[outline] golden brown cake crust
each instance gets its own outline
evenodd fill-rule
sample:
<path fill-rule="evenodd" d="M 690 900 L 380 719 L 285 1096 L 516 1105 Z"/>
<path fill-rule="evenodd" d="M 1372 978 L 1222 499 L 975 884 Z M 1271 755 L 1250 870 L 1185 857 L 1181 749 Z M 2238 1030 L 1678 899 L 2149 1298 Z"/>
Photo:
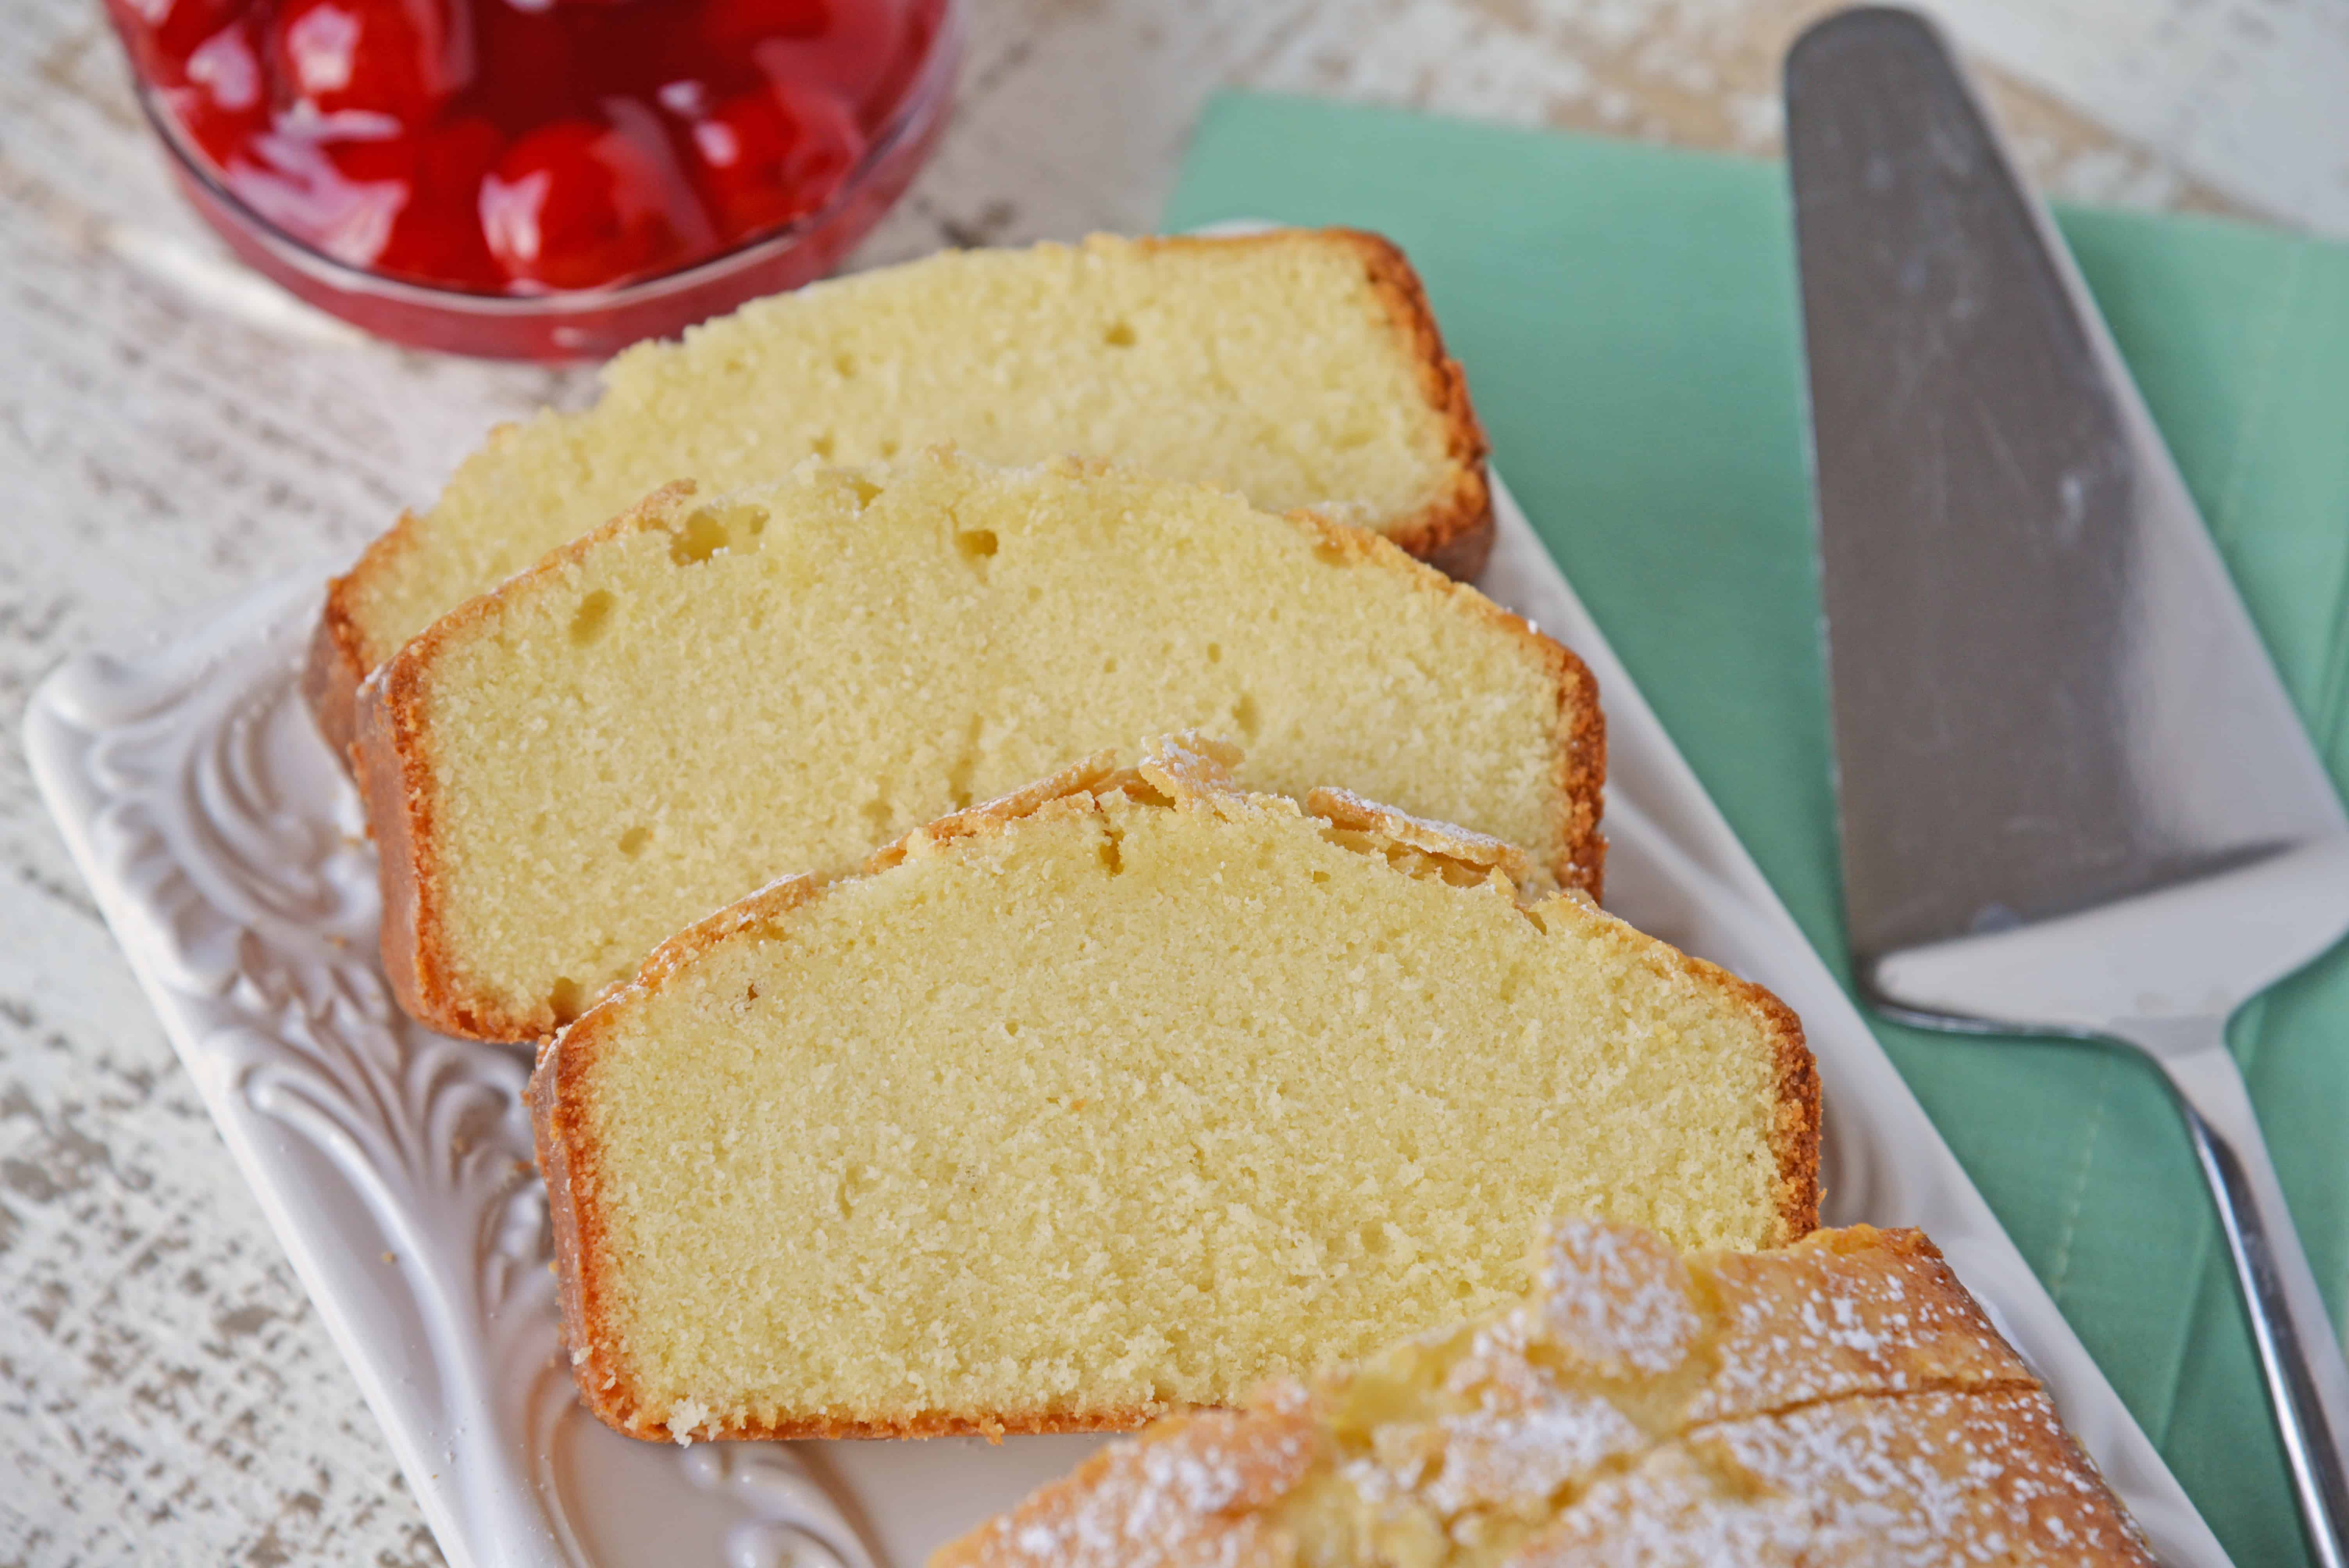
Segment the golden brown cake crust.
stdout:
<path fill-rule="evenodd" d="M 511 1042 L 540 1039 L 564 1023 L 544 1001 L 521 1011 L 487 1001 L 462 985 L 433 897 L 438 877 L 433 857 L 431 779 L 421 697 L 439 651 L 453 635 L 490 616 L 501 601 L 576 562 L 605 541 L 631 531 L 662 527 L 698 493 L 693 480 L 678 480 L 652 493 L 630 511 L 547 555 L 533 566 L 450 612 L 405 646 L 361 687 L 359 720 L 350 750 L 380 861 L 383 899 L 382 949 L 387 975 L 402 1009 L 437 1029 L 469 1038 Z M 1423 592 L 1443 595 L 1515 638 L 1545 670 L 1558 704 L 1554 774 L 1559 797 L 1559 854 L 1548 869 L 1561 886 L 1578 888 L 1596 901 L 1601 895 L 1605 841 L 1599 830 L 1605 777 L 1604 726 L 1595 681 L 1578 657 L 1471 586 L 1432 572 L 1380 535 L 1327 521 L 1307 512 L 1284 519 L 1328 550 L 1394 573 Z M 1106 470 L 1111 465 L 1085 460 L 1082 468 Z"/>
<path fill-rule="evenodd" d="M 583 1398 L 595 1416 L 617 1430 L 646 1439 L 852 1438 L 1132 1430 L 1168 1414 L 1167 1408 L 1122 1407 L 1082 1415 L 1004 1413 L 980 1418 L 926 1411 L 899 1422 L 788 1420 L 675 1434 L 664 1417 L 638 1407 L 626 1385 L 616 1330 L 605 1306 L 611 1296 L 606 1227 L 596 1199 L 595 1150 L 581 1113 L 604 1035 L 624 998 L 657 988 L 714 945 L 749 928 L 776 926 L 847 879 L 799 875 L 779 881 L 667 940 L 647 958 L 636 978 L 596 1003 L 542 1045 L 527 1091 L 540 1168 L 548 1190 L 564 1342 Z M 858 875 L 873 875 L 954 843 L 994 837 L 1026 818 L 1094 808 L 1097 797 L 1135 789 L 1182 800 L 1216 794 L 1249 798 L 1228 771 L 1241 753 L 1224 742 L 1187 732 L 1160 738 L 1135 768 L 1116 769 L 1113 753 L 1096 753 L 1009 795 L 938 820 L 877 851 Z M 1791 1107 L 1781 1098 L 1779 1119 L 1811 1130 L 1808 1138 L 1772 1138 L 1778 1162 L 1778 1243 L 1794 1242 L 1816 1229 L 1816 1082 L 1796 1016 L 1770 993 L 1702 960 L 1677 954 L 1687 975 L 1759 1005 L 1771 1022 L 1781 1093 L 1808 1097 Z M 1394 844 L 1505 872 L 1494 852 L 1495 841 L 1414 819 L 1340 790 L 1314 793 L 1338 810 L 1330 825 L 1384 837 L 1389 816 L 1405 824 Z M 1899 1253 L 1940 1256 L 1916 1233 L 1839 1233 L 1867 1245 L 1881 1235 Z"/>
<path fill-rule="evenodd" d="M 1447 355 L 1422 281 L 1400 248 L 1381 235 L 1351 229 L 1329 229 L 1319 233 L 1356 247 L 1399 335 L 1406 340 L 1408 356 L 1420 366 L 1422 387 L 1430 407 L 1438 410 L 1444 423 L 1446 449 L 1454 471 L 1452 490 L 1412 521 L 1381 531 L 1400 548 L 1458 580 L 1471 580 L 1482 571 L 1493 546 L 1495 528 L 1485 459 L 1490 447 L 1469 398 L 1463 367 Z"/>
<path fill-rule="evenodd" d="M 1771 1140 L 1781 1175 L 1778 1194 L 1782 1242 L 1794 1242 L 1817 1228 L 1821 1192 L 1818 1177 L 1821 1123 L 1821 1095 L 1815 1057 L 1808 1049 L 1800 1019 L 1778 998 L 1764 988 L 1722 971 L 1723 978 L 1744 988 L 1750 1000 L 1772 1017 L 1775 1046 L 1776 1108 Z"/>
<path fill-rule="evenodd" d="M 1818 1226 L 1821 1096 L 1816 1064 L 1799 1018 L 1774 992 L 1709 962 L 1668 946 L 1666 950 L 1686 974 L 1703 984 L 1736 995 L 1768 1018 L 1774 1046 L 1775 1113 L 1769 1138 L 1779 1173 L 1775 1199 L 1779 1223 L 1768 1244 L 1783 1247 L 1810 1234 Z"/>
<path fill-rule="evenodd" d="M 351 749 L 356 740 L 359 690 L 367 671 L 359 665 L 359 634 L 337 590 L 349 579 L 339 576 L 330 582 L 321 615 L 307 648 L 302 680 L 302 695 L 330 749 L 344 767 L 357 773 L 357 760 Z M 409 514 L 402 513 L 402 525 Z"/>
<path fill-rule="evenodd" d="M 1301 242 L 1341 244 L 1359 253 L 1373 291 L 1418 370 L 1427 403 L 1443 422 L 1444 445 L 1453 470 L 1450 487 L 1418 513 L 1383 531 L 1403 550 L 1457 580 L 1471 580 L 1483 569 L 1494 543 L 1495 521 L 1485 461 L 1488 442 L 1468 397 L 1464 373 L 1446 353 L 1422 282 L 1401 250 L 1382 236 L 1350 228 L 1275 230 L 1265 234 L 1219 238 L 1195 236 L 1154 237 L 1139 242 L 1145 248 L 1263 246 Z M 356 709 L 362 683 L 398 649 L 373 645 L 360 622 L 357 605 L 361 586 L 373 577 L 397 570 L 420 523 L 416 512 L 404 511 L 390 528 L 369 543 L 347 573 L 331 579 L 305 665 L 303 693 L 333 751 L 347 761 L 357 727 Z M 504 423 L 492 429 L 486 442 L 494 447 L 516 427 Z"/>
<path fill-rule="evenodd" d="M 428 766 L 413 746 L 403 743 L 402 731 L 412 727 L 413 702 L 408 689 L 379 681 L 359 707 L 349 752 L 378 857 L 381 899 L 379 950 L 386 976 L 396 1000 L 412 1016 L 430 1024 L 429 1000 L 446 989 L 429 980 L 439 950 L 437 913 L 432 907 L 421 846 L 429 841 L 434 797 Z"/>
<path fill-rule="evenodd" d="M 1447 594 L 1520 643 L 1546 670 L 1557 700 L 1553 776 L 1561 803 L 1558 838 L 1563 849 L 1549 869 L 1560 886 L 1579 889 L 1597 903 L 1603 898 L 1605 841 L 1600 827 L 1606 769 L 1606 731 L 1596 680 L 1579 656 L 1464 582 L 1431 574 L 1386 537 L 1330 522 L 1305 511 L 1288 514 L 1291 521 L 1316 533 L 1320 543 L 1348 559 L 1367 562 L 1406 577 L 1430 592 Z"/>

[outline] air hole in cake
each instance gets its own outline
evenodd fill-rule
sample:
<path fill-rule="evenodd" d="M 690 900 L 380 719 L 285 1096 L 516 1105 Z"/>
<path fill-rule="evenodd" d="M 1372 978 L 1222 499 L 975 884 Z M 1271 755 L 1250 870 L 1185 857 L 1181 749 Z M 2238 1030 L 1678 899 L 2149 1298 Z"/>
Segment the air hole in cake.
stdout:
<path fill-rule="evenodd" d="M 670 559 L 678 565 L 698 564 L 707 561 L 719 551 L 727 548 L 730 539 L 724 521 L 706 508 L 688 514 L 681 528 L 671 534 Z"/>
<path fill-rule="evenodd" d="M 855 376 L 857 369 L 855 359 L 851 354 L 840 353 L 834 359 L 834 368 L 838 375 L 843 378 L 852 378 Z"/>
<path fill-rule="evenodd" d="M 814 438 L 811 444 L 811 454 L 828 461 L 834 457 L 836 447 L 835 438 L 829 433 Z"/>
<path fill-rule="evenodd" d="M 900 443 L 893 438 L 885 438 L 878 443 L 878 454 L 883 459 L 895 459 L 900 450 Z"/>
<path fill-rule="evenodd" d="M 882 492 L 882 486 L 860 475 L 851 477 L 848 482 L 856 498 L 859 510 L 868 507 Z"/>
<path fill-rule="evenodd" d="M 870 825 L 874 836 L 877 839 L 886 835 L 893 820 L 893 809 L 887 798 L 877 798 L 864 803 L 860 809 L 860 813 Z"/>
<path fill-rule="evenodd" d="M 578 1016 L 583 1010 L 583 992 L 578 983 L 568 977 L 559 977 L 551 988 L 547 1003 L 558 1025 L 567 1025 Z"/>
<path fill-rule="evenodd" d="M 632 857 L 638 853 L 648 841 L 650 836 L 650 829 L 638 825 L 623 833 L 617 841 L 617 847 L 622 854 Z"/>
<path fill-rule="evenodd" d="M 1104 334 L 1103 340 L 1108 346 L 1119 347 L 1133 346 L 1136 340 L 1135 334 L 1130 324 L 1121 321 L 1111 325 Z"/>
<path fill-rule="evenodd" d="M 1315 546 L 1314 554 L 1316 559 L 1326 565 L 1343 566 L 1349 563 L 1350 552 L 1343 545 L 1335 541 L 1326 540 Z"/>
<path fill-rule="evenodd" d="M 1317 885 L 1327 884 L 1330 880 L 1330 873 L 1317 870 L 1310 872 L 1310 881 Z"/>
<path fill-rule="evenodd" d="M 1113 831 L 1107 832 L 1098 847 L 1097 853 L 1102 864 L 1112 878 L 1123 873 L 1122 836 Z"/>
<path fill-rule="evenodd" d="M 1115 674 L 1119 667 L 1119 662 L 1113 655 L 1105 658 L 1102 665 L 1102 674 Z"/>
<path fill-rule="evenodd" d="M 859 1202 L 874 1185 L 871 1168 L 861 1166 L 850 1166 L 843 1171 L 837 1191 L 837 1205 L 840 1217 L 845 1220 L 853 1217 Z"/>
<path fill-rule="evenodd" d="M 748 544 L 761 535 L 770 516 L 763 508 L 750 504 L 719 504 L 699 508 L 687 517 L 681 528 L 672 533 L 670 548 L 671 562 L 682 566 L 704 562 L 719 552 Z"/>
<path fill-rule="evenodd" d="M 972 803 L 974 780 L 986 720 L 981 717 L 971 719 L 968 728 L 963 748 L 949 769 L 947 783 L 954 809 L 958 811 L 966 809 Z"/>
<path fill-rule="evenodd" d="M 988 529 L 957 532 L 955 537 L 957 551 L 966 561 L 976 563 L 992 557 L 999 552 L 999 542 L 997 535 Z"/>
<path fill-rule="evenodd" d="M 1222 650 L 1219 643 L 1211 642 L 1206 645 L 1206 654 L 1207 662 L 1212 665 L 1220 663 L 1222 656 Z"/>
<path fill-rule="evenodd" d="M 596 590 L 584 597 L 574 614 L 569 630 L 570 640 L 576 646 L 588 646 L 598 639 L 605 628 L 615 603 L 615 596 L 609 591 Z"/>
<path fill-rule="evenodd" d="M 1252 741 L 1257 738 L 1260 725 L 1260 716 L 1257 705 L 1252 694 L 1244 693 L 1233 707 L 1233 721 L 1245 739 Z"/>

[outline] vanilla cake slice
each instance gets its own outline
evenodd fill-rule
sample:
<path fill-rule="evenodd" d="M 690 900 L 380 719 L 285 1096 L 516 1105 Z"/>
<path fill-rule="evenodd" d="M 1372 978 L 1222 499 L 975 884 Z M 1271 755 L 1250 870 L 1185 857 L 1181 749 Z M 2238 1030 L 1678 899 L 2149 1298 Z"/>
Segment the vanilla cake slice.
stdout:
<path fill-rule="evenodd" d="M 1556 1225 L 1540 1247 L 1531 1297 L 1479 1321 L 1400 1339 L 1361 1365 L 1260 1390 L 1247 1408 L 1174 1418 L 1095 1456 L 1077 1471 L 933 1555 L 929 1568 L 2154 1568 L 2144 1539 L 2058 1419 L 2046 1395 L 1924 1236 L 1863 1227 L 1817 1233 L 1782 1251 L 1681 1256 L 1644 1231 L 1576 1218 Z"/>
<path fill-rule="evenodd" d="M 1489 549 L 1492 524 L 1481 431 L 1411 267 L 1395 247 L 1371 234 L 1325 229 L 1226 239 L 1089 240 L 1081 245 L 951 253 L 761 301 L 672 342 L 636 346 L 609 365 L 599 401 L 585 413 L 547 412 L 494 432 L 428 511 L 405 516 L 330 588 L 306 686 L 323 727 L 338 750 L 350 739 L 357 685 L 431 621 L 670 481 L 688 478 L 717 492 L 763 481 L 805 458 L 862 464 L 947 442 L 985 459 L 1018 465 L 1073 454 L 1237 490 L 1271 511 L 1300 511 L 1377 531 L 1457 576 L 1473 576 Z"/>
<path fill-rule="evenodd" d="M 1249 744 L 1252 783 L 1298 792 L 1329 779 L 1525 846 L 1542 874 L 1598 892 L 1603 738 L 1593 686 L 1579 661 L 1475 592 L 1410 559 L 1376 535 L 1258 511 L 1230 493 L 1068 460 L 1009 471 L 935 452 L 872 469 L 807 469 L 765 487 L 709 500 L 675 488 L 435 624 L 370 682 L 357 755 L 384 874 L 384 963 L 404 1006 L 436 1027 L 483 1039 L 539 1037 L 630 975 L 660 940 L 778 876 L 853 868 L 877 844 L 1092 751 L 1181 727 L 1230 732 Z"/>
<path fill-rule="evenodd" d="M 636 981 L 559 1034 L 542 1054 L 530 1089 L 540 1165 L 549 1185 L 566 1336 L 578 1384 L 601 1418 L 639 1438 L 787 1438 L 1124 1429 L 1174 1408 L 1236 1404 L 1259 1379 L 1363 1354 L 1385 1340 L 1495 1308 L 1527 1287 L 1524 1239 L 1549 1213 L 1585 1213 L 1651 1227 L 1688 1246 L 1753 1248 L 1794 1239 L 1816 1221 L 1817 1082 L 1795 1018 L 1769 994 L 1633 931 L 1572 891 L 1523 903 L 1514 848 L 1330 789 L 1297 800 L 1237 789 L 1228 747 L 1181 736 L 1121 772 L 1107 754 L 908 836 L 851 877 L 784 881 L 666 944 Z"/>

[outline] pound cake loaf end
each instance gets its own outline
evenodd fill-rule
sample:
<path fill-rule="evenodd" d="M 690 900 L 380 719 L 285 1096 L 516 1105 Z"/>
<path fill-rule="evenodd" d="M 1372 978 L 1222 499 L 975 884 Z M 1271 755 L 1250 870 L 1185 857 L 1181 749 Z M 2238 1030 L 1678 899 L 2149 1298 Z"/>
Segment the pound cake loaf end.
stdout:
<path fill-rule="evenodd" d="M 1816 1221 L 1817 1085 L 1797 1021 L 1769 994 L 1635 932 L 1571 892 L 1521 903 L 1514 848 L 1329 790 L 1299 801 L 1239 789 L 1228 748 L 1180 737 L 1122 770 L 1105 755 L 916 832 L 848 878 L 785 881 L 666 944 L 636 978 L 543 1049 L 530 1090 L 540 1161 L 551 1191 L 567 1345 L 582 1391 L 604 1421 L 643 1439 L 842 1437 L 1126 1429 L 1174 1408 L 1235 1405 L 1265 1376 L 1300 1373 L 1506 1301 L 1527 1286 L 1524 1239 L 1546 1213 L 1587 1212 L 1653 1227 L 1690 1245 L 1756 1247 L 1801 1235 Z"/>
<path fill-rule="evenodd" d="M 1420 815 L 1460 823 L 1526 847 L 1538 876 L 1599 892 L 1603 729 L 1588 672 L 1564 648 L 1371 533 L 1257 511 L 1231 493 L 1067 459 L 1011 471 L 936 451 L 860 470 L 811 467 L 761 489 L 706 500 L 679 484 L 436 624 L 370 681 L 357 754 L 385 888 L 384 960 L 403 1006 L 435 1027 L 482 1038 L 538 1038 L 630 975 L 659 941 L 780 875 L 843 871 L 918 824 L 1015 789 L 1072 757 L 1181 727 L 1232 731 L 1249 747 L 1249 782 L 1295 795 L 1333 779 Z"/>
<path fill-rule="evenodd" d="M 781 294 L 689 331 L 682 341 L 637 346 L 607 366 L 601 400 L 583 413 L 547 412 L 496 430 L 428 510 L 405 516 L 330 587 L 305 683 L 322 727 L 339 753 L 352 738 L 358 684 L 429 622 L 674 480 L 719 492 L 764 481 L 805 458 L 854 465 L 948 442 L 988 460 L 1021 465 L 1067 454 L 1119 461 L 1168 477 L 1235 489 L 1268 511 L 1301 511 L 1378 532 L 1456 577 L 1474 576 L 1491 547 L 1492 519 L 1482 432 L 1409 263 L 1388 241 L 1350 230 L 1288 230 L 1236 238 L 1092 239 L 1080 245 L 950 253 Z"/>
<path fill-rule="evenodd" d="M 933 1555 L 933 1568 L 1945 1568 L 1945 1564 L 2153 1568 L 2144 1540 L 2060 1422 L 2046 1395 L 1920 1233 L 1859 1227 L 1817 1233 L 1779 1252 L 1680 1255 L 1646 1231 L 1577 1219 L 1556 1225 L 1538 1252 L 1530 1298 L 1468 1325 L 1405 1337 L 1355 1367 L 1262 1388 L 1246 1409 L 1176 1417 L 1094 1456 L 1075 1472 Z"/>

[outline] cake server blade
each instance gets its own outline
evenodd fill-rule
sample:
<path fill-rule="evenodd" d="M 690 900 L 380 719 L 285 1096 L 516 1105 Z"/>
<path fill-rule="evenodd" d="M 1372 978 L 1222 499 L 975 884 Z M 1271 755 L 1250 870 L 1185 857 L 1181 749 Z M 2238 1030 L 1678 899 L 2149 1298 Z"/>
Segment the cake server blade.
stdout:
<path fill-rule="evenodd" d="M 1933 26 L 1907 11 L 1866 7 L 1830 16 L 1798 39 L 1785 62 L 1786 127 L 1806 343 L 1848 935 L 1860 987 L 1879 1007 L 1935 1027 L 2073 1036 L 2140 1047 L 2171 1080 L 2226 1223 L 2315 1555 L 2329 1568 L 2349 1568 L 2349 1374 L 2283 1202 L 2223 1029 L 2235 1006 L 2328 948 L 2349 928 L 2349 821 L 2078 273 Z"/>

